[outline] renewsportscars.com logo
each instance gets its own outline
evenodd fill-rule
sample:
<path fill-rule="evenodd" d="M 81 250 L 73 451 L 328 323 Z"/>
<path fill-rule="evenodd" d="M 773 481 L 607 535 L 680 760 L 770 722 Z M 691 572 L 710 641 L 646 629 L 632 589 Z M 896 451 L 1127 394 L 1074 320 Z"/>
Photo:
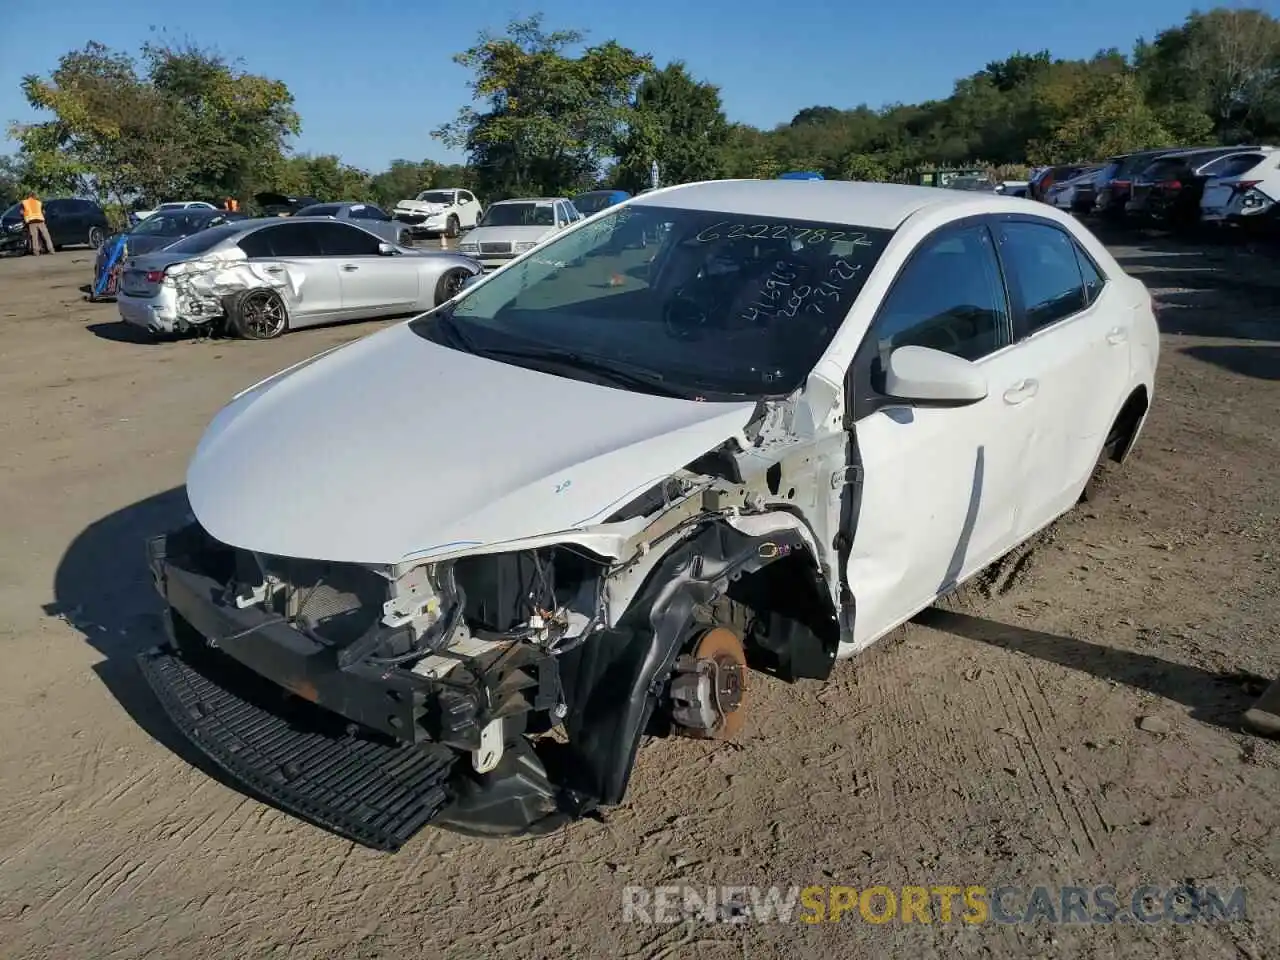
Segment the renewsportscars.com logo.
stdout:
<path fill-rule="evenodd" d="M 1227 890 L 1183 884 L 1170 887 L 1142 885 L 1125 894 L 1112 885 L 1085 887 L 948 885 L 891 887 L 879 885 L 862 888 L 838 885 L 782 886 L 626 886 L 621 897 L 624 922 L 671 924 L 692 920 L 713 923 L 836 923 L 840 922 L 946 924 L 1031 924 L 1039 921 L 1054 924 L 1182 924 L 1247 920 L 1245 887 Z"/>

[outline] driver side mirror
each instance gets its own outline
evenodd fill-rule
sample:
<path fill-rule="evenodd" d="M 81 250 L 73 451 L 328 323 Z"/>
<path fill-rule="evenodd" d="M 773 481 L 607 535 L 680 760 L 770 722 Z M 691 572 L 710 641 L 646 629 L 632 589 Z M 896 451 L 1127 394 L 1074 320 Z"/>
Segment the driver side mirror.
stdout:
<path fill-rule="evenodd" d="M 892 351 L 887 361 L 884 381 L 884 393 L 892 399 L 911 401 L 922 405 L 953 406 L 969 405 L 985 399 L 988 394 L 987 380 L 980 368 L 970 361 L 958 356 L 922 346 L 903 346 Z"/>
<path fill-rule="evenodd" d="M 382 256 L 391 256 L 398 255 L 399 252 L 395 245 L 387 242 L 381 242 L 378 246 L 378 254 Z"/>

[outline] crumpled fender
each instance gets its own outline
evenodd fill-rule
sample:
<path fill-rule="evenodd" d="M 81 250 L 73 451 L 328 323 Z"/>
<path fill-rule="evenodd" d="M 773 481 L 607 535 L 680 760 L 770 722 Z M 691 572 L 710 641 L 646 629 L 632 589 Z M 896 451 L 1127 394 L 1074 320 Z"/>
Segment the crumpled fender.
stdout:
<path fill-rule="evenodd" d="M 271 288 L 280 294 L 289 308 L 303 297 L 304 273 L 286 268 L 280 273 L 270 273 L 259 264 L 236 257 L 207 257 L 174 264 L 168 268 L 167 278 L 174 286 L 177 296 L 177 309 L 179 316 L 189 319 L 210 319 L 223 313 L 223 298 L 243 290 L 254 288 Z"/>
<path fill-rule="evenodd" d="M 625 793 L 641 738 L 649 724 L 676 659 L 702 622 L 711 627 L 710 604 L 741 574 L 754 573 L 790 551 L 808 551 L 807 537 L 794 529 L 773 531 L 761 536 L 748 536 L 722 523 L 711 523 L 673 548 L 650 573 L 638 595 L 614 629 L 604 631 L 560 659 L 561 677 L 569 710 L 564 722 L 568 738 L 561 783 L 575 794 L 583 808 L 619 803 Z M 761 550 L 765 543 L 787 550 Z"/>

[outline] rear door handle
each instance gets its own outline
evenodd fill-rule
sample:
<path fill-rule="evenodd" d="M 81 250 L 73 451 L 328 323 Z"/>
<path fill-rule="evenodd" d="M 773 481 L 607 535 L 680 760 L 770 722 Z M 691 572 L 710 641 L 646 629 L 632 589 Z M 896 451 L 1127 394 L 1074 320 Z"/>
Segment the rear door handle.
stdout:
<path fill-rule="evenodd" d="M 1038 391 L 1038 381 L 1031 379 L 1023 379 L 1013 385 L 1004 392 L 1003 397 L 1006 403 L 1013 405 L 1020 404 L 1034 397 Z"/>
<path fill-rule="evenodd" d="M 1128 336 L 1127 331 L 1120 327 L 1116 327 L 1109 331 L 1106 337 L 1107 342 L 1111 345 L 1119 345 L 1127 342 Z"/>
<path fill-rule="evenodd" d="M 355 271 L 359 269 L 357 265 L 351 264 L 343 264 L 341 270 L 349 272 Z"/>

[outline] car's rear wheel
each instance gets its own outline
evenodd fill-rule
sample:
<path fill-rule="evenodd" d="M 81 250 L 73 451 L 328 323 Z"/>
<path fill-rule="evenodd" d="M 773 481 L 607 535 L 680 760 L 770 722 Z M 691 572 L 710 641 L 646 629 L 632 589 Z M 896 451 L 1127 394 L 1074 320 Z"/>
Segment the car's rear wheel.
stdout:
<path fill-rule="evenodd" d="M 229 326 L 235 334 L 245 339 L 258 340 L 273 339 L 282 335 L 288 328 L 288 314 L 283 300 L 276 291 L 268 289 L 253 289 L 239 292 L 227 299 L 226 307 Z"/>
<path fill-rule="evenodd" d="M 450 215 L 447 220 L 446 227 L 446 236 L 449 238 L 456 238 L 460 232 L 460 223 L 457 215 Z"/>
<path fill-rule="evenodd" d="M 99 226 L 91 226 L 88 231 L 87 238 L 87 245 L 91 248 L 96 250 L 101 248 L 105 240 L 105 233 Z"/>
<path fill-rule="evenodd" d="M 464 269 L 456 268 L 446 271 L 438 280 L 435 292 L 435 305 L 439 306 L 456 296 L 461 290 L 470 273 Z"/>

